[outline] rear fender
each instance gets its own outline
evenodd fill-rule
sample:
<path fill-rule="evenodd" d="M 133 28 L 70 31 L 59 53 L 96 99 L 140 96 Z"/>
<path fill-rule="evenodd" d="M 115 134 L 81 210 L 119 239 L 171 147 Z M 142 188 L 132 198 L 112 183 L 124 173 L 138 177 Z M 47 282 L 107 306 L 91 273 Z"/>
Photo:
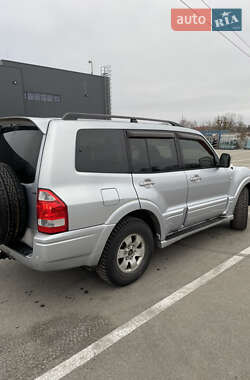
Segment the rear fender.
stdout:
<path fill-rule="evenodd" d="M 160 239 L 164 241 L 165 235 L 165 231 L 166 229 L 162 215 L 158 207 L 153 203 L 149 201 L 144 200 L 140 200 L 140 204 L 139 201 L 133 201 L 126 204 L 121 207 L 114 212 L 106 222 L 105 224 L 108 225 L 115 225 L 122 219 L 131 213 L 135 211 L 143 210 L 151 212 L 157 220 L 159 224 L 160 230 Z"/>

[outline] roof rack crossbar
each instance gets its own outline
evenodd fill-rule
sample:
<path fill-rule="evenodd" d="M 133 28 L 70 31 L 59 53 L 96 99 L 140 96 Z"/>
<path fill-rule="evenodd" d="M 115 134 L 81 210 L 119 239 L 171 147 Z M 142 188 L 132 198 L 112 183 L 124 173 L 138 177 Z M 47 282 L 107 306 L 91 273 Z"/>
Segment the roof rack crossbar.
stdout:
<path fill-rule="evenodd" d="M 129 119 L 131 123 L 136 123 L 139 121 L 137 120 L 144 121 L 148 121 L 165 123 L 169 124 L 173 126 L 179 126 L 181 125 L 177 123 L 172 121 L 159 119 L 150 118 L 142 117 L 127 116 L 121 115 L 98 114 L 84 113 L 78 113 L 70 112 L 65 114 L 62 118 L 62 120 L 68 120 L 89 119 L 98 119 L 105 120 L 118 119 Z"/>

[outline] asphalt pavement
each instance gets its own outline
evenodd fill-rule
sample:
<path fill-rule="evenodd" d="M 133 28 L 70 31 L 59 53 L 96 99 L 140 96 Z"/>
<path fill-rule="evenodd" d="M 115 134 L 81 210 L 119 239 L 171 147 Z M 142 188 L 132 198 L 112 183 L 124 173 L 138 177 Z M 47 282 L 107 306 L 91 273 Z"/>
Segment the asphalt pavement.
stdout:
<path fill-rule="evenodd" d="M 14 261 L 0 261 L 0 380 L 22 380 L 35 379 L 66 360 L 147 309 L 250 246 L 250 224 L 246 232 L 230 231 L 229 223 L 219 226 L 189 237 L 163 250 L 156 250 L 149 268 L 142 278 L 132 285 L 121 288 L 112 287 L 104 283 L 93 273 L 80 268 L 61 272 L 43 273 L 33 271 Z M 186 380 L 246 380 L 250 379 L 250 363 L 249 359 L 250 345 L 250 257 L 246 258 L 182 299 L 83 365 L 77 368 L 64 378 L 71 380 L 85 379 L 90 380 L 104 379 L 117 380 L 149 380 L 153 379 Z M 233 164 L 250 167 L 250 151 L 232 151 Z"/>

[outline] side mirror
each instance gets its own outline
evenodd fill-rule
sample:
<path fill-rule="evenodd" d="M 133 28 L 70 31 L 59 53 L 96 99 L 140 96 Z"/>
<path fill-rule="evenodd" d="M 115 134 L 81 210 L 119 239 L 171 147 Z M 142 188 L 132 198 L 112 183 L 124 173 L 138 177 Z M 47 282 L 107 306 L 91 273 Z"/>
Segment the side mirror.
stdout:
<path fill-rule="evenodd" d="M 231 158 L 230 154 L 224 153 L 223 153 L 220 158 L 219 165 L 219 167 L 227 168 L 230 167 L 231 162 Z"/>

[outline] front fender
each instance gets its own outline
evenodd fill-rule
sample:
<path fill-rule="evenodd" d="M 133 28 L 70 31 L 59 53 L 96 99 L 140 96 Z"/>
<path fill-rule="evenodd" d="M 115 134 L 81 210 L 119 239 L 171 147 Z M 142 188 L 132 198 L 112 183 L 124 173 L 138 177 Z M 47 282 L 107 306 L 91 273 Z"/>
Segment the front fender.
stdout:
<path fill-rule="evenodd" d="M 236 203 L 238 199 L 240 194 L 244 187 L 248 185 L 249 183 L 250 185 L 250 177 L 247 178 L 241 182 L 236 192 L 234 197 L 236 201 Z"/>
<path fill-rule="evenodd" d="M 249 169 L 245 167 L 232 167 L 233 173 L 232 172 L 231 184 L 229 193 L 230 207 L 230 211 L 229 213 L 233 214 L 234 210 L 235 207 L 240 194 L 244 187 L 250 184 L 250 169 Z"/>

